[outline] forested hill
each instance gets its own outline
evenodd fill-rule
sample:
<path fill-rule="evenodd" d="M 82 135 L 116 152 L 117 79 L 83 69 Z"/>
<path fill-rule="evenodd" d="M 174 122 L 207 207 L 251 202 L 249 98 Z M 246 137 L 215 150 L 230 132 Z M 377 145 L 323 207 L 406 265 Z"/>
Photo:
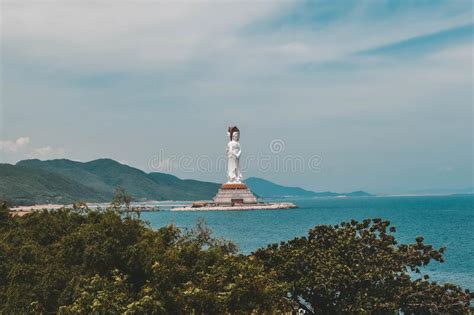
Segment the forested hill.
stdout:
<path fill-rule="evenodd" d="M 146 173 L 138 169 L 122 164 L 110 159 L 100 159 L 84 163 L 65 159 L 42 161 L 36 159 L 20 161 L 16 165 L 0 164 L 0 199 L 4 199 L 14 204 L 55 203 L 65 204 L 80 200 L 91 202 L 111 201 L 116 187 L 121 186 L 137 200 L 184 200 L 211 199 L 218 190 L 219 184 L 192 180 L 183 180 L 169 174 L 157 173 Z"/>
<path fill-rule="evenodd" d="M 59 174 L 41 169 L 35 169 L 21 166 L 6 164 L 0 164 L 0 199 L 5 200 L 12 204 L 27 205 L 41 203 L 68 203 L 79 200 L 106 201 L 105 197 L 95 190 Z"/>

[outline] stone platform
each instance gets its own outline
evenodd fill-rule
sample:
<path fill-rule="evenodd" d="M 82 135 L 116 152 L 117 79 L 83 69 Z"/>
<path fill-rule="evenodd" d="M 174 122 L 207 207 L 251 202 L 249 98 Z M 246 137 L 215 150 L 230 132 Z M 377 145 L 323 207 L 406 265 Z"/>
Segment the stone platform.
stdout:
<path fill-rule="evenodd" d="M 217 194 L 213 199 L 214 204 L 218 205 L 231 206 L 253 204 L 257 204 L 257 199 L 248 187 L 243 183 L 226 183 L 221 186 Z"/>
<path fill-rule="evenodd" d="M 270 203 L 258 202 L 256 197 L 244 183 L 227 183 L 222 185 L 212 202 L 201 201 L 195 202 L 190 206 L 172 208 L 171 211 L 232 211 L 255 210 L 267 210 L 286 209 L 297 208 L 297 206 L 292 203 L 287 202 L 275 203 Z"/>
<path fill-rule="evenodd" d="M 287 202 L 280 203 L 261 203 L 241 205 L 237 205 L 231 206 L 232 205 L 224 206 L 226 205 L 207 204 L 197 207 L 190 206 L 186 207 L 179 207 L 171 209 L 171 211 L 239 211 L 262 210 L 272 210 L 289 209 L 298 208 L 295 204 Z"/>

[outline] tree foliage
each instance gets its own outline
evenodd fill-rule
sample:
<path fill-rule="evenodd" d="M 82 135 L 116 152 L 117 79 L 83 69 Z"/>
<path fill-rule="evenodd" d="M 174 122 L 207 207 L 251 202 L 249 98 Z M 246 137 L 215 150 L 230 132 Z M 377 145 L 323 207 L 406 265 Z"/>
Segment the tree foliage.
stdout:
<path fill-rule="evenodd" d="M 393 313 L 402 311 L 406 314 L 468 313 L 470 295 L 454 285 L 440 285 L 425 279 L 411 279 L 410 272 L 416 273 L 431 261 L 442 261 L 444 249 L 434 249 L 419 238 L 413 244 L 397 245 L 388 222 L 380 220 L 345 223 L 338 226 L 316 226 L 306 236 L 261 249 L 250 255 L 241 255 L 233 243 L 214 238 L 203 223 L 199 222 L 194 230 L 181 230 L 172 225 L 155 230 L 139 219 L 116 210 L 129 198 L 121 191 L 117 202 L 108 209 L 89 210 L 85 204 L 77 204 L 71 209 L 37 212 L 21 217 L 10 217 L 5 204 L 0 205 L 0 314 L 44 314 L 48 313 L 71 314 L 279 314 L 303 307 L 310 313 Z"/>
<path fill-rule="evenodd" d="M 275 272 L 279 281 L 287 284 L 288 291 L 290 298 L 308 313 L 393 313 L 401 311 L 405 314 L 462 314 L 468 311 L 470 294 L 453 285 L 441 286 L 433 282 L 429 282 L 427 276 L 413 280 L 410 274 L 421 274 L 420 268 L 427 265 L 433 260 L 443 262 L 444 248 L 436 249 L 424 243 L 423 237 L 418 237 L 415 243 L 398 245 L 394 236 L 395 227 L 390 227 L 390 222 L 377 219 L 358 222 L 354 220 L 333 226 L 321 225 L 311 229 L 306 237 L 300 237 L 289 241 L 271 245 L 254 253 L 265 264 L 266 270 Z"/>

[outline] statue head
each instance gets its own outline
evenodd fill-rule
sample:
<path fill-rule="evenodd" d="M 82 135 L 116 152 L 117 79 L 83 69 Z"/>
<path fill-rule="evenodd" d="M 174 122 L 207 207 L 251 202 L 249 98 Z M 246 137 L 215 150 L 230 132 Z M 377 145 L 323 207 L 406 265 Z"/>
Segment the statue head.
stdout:
<path fill-rule="evenodd" d="M 228 133 L 230 140 L 239 141 L 240 137 L 240 133 L 239 129 L 235 126 L 228 128 Z"/>

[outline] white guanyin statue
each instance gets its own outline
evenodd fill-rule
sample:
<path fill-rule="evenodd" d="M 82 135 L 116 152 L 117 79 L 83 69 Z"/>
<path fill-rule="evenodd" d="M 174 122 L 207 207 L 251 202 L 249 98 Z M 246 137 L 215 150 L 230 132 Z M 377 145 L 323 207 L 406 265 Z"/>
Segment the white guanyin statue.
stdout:
<path fill-rule="evenodd" d="M 227 172 L 228 180 L 226 183 L 222 184 L 212 201 L 208 206 L 201 207 L 199 204 L 193 205 L 194 208 L 200 208 L 203 210 L 240 210 L 263 209 L 280 209 L 295 208 L 296 206 L 291 203 L 269 203 L 259 202 L 248 186 L 242 181 L 242 176 L 240 168 L 241 146 L 239 142 L 240 140 L 240 130 L 235 126 L 228 128 L 227 136 L 229 137 L 229 141 L 227 145 Z M 182 208 L 186 209 L 190 208 Z"/>
<path fill-rule="evenodd" d="M 241 147 L 239 142 L 240 138 L 240 130 L 235 126 L 228 128 L 228 135 L 230 139 L 227 145 L 227 150 L 226 150 L 228 162 L 227 166 L 228 182 L 226 183 L 241 183 L 242 179 L 242 175 L 240 171 L 239 161 L 241 154 Z"/>

